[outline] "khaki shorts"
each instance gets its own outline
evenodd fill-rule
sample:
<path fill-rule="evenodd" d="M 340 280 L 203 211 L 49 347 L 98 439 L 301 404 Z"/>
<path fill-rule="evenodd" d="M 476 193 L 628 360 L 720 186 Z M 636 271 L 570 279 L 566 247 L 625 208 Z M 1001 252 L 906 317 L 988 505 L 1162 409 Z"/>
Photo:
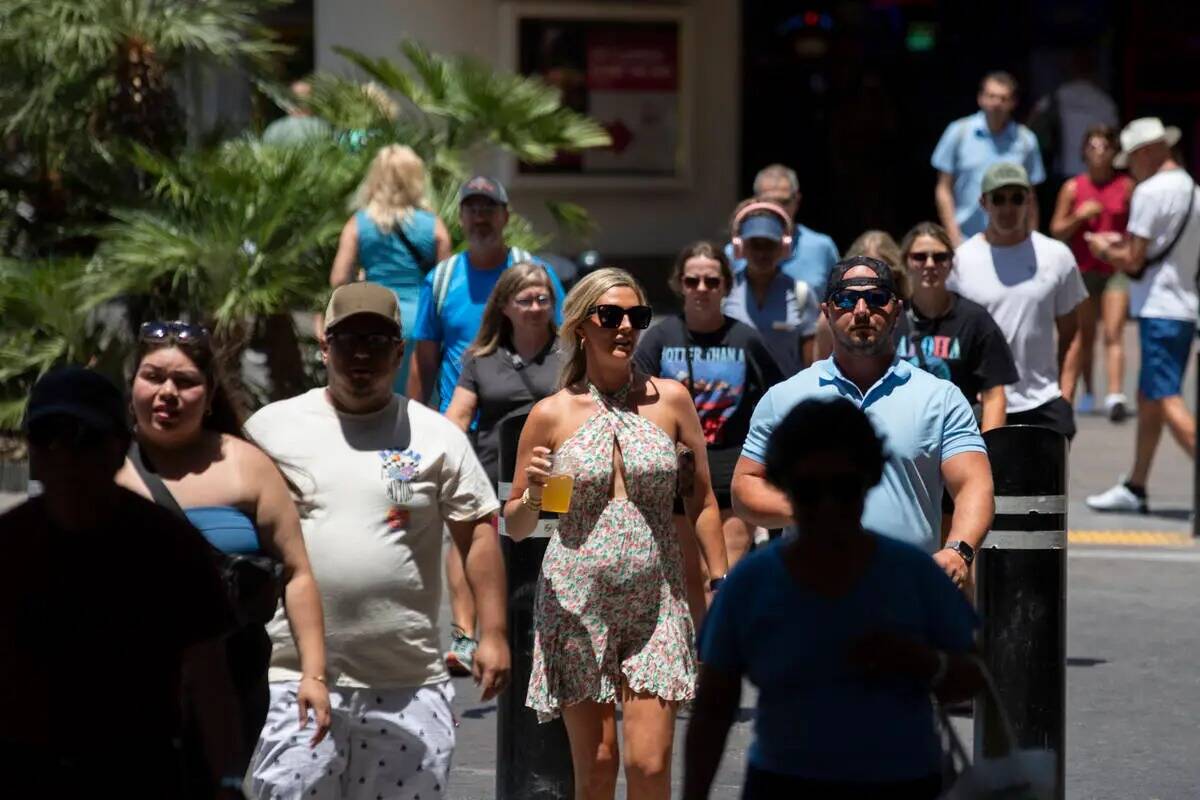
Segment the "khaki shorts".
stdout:
<path fill-rule="evenodd" d="M 1081 273 L 1086 288 L 1090 297 L 1097 297 L 1105 292 L 1117 292 L 1128 293 L 1129 278 L 1125 273 L 1117 271 L 1107 275 L 1099 272 L 1090 271 Z"/>

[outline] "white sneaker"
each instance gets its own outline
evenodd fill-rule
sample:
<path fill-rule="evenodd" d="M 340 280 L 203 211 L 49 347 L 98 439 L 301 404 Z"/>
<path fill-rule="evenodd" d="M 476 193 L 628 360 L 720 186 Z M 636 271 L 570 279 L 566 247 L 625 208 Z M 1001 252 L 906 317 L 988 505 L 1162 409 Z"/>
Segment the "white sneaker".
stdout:
<path fill-rule="evenodd" d="M 1086 504 L 1093 511 L 1110 512 L 1147 513 L 1148 509 L 1146 499 L 1135 494 L 1128 488 L 1123 480 L 1105 492 L 1087 497 Z"/>
<path fill-rule="evenodd" d="M 1125 395 L 1120 393 L 1108 394 L 1105 400 L 1105 407 L 1107 415 L 1112 422 L 1117 423 L 1122 422 L 1129 417 L 1129 408 L 1128 401 Z"/>

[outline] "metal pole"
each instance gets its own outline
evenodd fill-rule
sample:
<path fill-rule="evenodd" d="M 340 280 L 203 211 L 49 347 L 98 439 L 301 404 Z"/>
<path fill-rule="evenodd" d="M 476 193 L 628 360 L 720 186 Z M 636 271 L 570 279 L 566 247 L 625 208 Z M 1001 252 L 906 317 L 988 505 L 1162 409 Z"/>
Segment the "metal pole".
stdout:
<path fill-rule="evenodd" d="M 542 559 L 557 522 L 557 515 L 543 510 L 536 531 L 518 543 L 503 534 L 503 519 L 500 524 L 502 552 L 505 558 L 508 593 L 507 623 L 512 662 L 512 684 L 498 697 L 496 796 L 499 800 L 569 800 L 574 797 L 573 768 L 566 731 L 561 718 L 539 725 L 535 712 L 525 705 L 532 664 L 534 638 L 533 611 Z M 500 424 L 499 468 L 501 500 L 508 499 L 515 470 L 517 446 L 526 416 L 506 420 Z"/>
<path fill-rule="evenodd" d="M 1053 750 L 1057 761 L 1056 798 L 1064 798 L 1066 637 L 1067 441 L 1063 435 L 1039 426 L 1007 426 L 985 433 L 995 488 L 996 512 L 993 525 L 977 557 L 977 595 L 982 621 L 980 644 L 983 658 L 995 680 L 1000 698 L 1014 725 L 1018 747 Z M 985 700 L 975 701 L 975 757 L 1003 755 L 1007 745 L 996 715 Z"/>

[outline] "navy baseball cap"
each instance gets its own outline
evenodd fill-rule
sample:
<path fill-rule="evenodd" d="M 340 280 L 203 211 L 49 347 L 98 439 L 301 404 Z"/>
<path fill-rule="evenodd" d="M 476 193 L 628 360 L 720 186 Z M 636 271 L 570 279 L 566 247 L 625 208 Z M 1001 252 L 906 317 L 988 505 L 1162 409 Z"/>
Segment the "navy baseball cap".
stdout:
<path fill-rule="evenodd" d="M 484 197 L 498 204 L 507 206 L 509 201 L 506 191 L 501 183 L 490 177 L 479 175 L 472 178 L 465 183 L 460 191 L 459 204 L 471 197 Z"/>
<path fill-rule="evenodd" d="M 777 242 L 781 242 L 786 234 L 786 228 L 782 220 L 774 214 L 764 213 L 748 216 L 739 226 L 738 235 L 741 239 L 760 238 L 767 239 Z"/>
<path fill-rule="evenodd" d="M 831 271 L 825 300 L 829 300 L 836 292 L 848 287 L 870 286 L 889 289 L 893 294 L 900 295 L 890 266 L 884 261 L 867 256 L 857 255 L 845 259 L 835 264 Z M 860 266 L 866 266 L 875 273 L 876 277 L 865 277 L 845 278 L 845 274 L 852 269 Z"/>
<path fill-rule="evenodd" d="M 56 369 L 43 375 L 33 387 L 27 405 L 24 427 L 27 432 L 31 426 L 46 418 L 64 416 L 76 419 L 98 432 L 128 435 L 130 431 L 124 398 L 121 391 L 109 380 L 95 371 L 73 366 Z"/>

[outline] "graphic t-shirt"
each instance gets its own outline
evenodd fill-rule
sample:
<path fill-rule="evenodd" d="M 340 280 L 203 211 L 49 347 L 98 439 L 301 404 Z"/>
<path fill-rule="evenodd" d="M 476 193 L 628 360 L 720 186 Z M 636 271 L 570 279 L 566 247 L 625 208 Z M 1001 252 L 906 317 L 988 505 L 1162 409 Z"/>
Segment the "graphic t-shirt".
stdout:
<path fill-rule="evenodd" d="M 1130 314 L 1137 317 L 1195 321 L 1198 312 L 1196 284 L 1198 260 L 1200 256 L 1200 196 L 1193 202 L 1191 216 L 1185 220 L 1189 194 L 1197 194 L 1196 184 L 1184 169 L 1161 171 L 1135 187 L 1132 197 L 1127 232 L 1148 240 L 1147 262 L 1164 255 L 1161 261 L 1147 268 L 1141 279 L 1130 282 Z M 1170 253 L 1165 252 L 1177 233 L 1181 224 L 1188 226 Z"/>
<path fill-rule="evenodd" d="M 709 449 L 740 447 L 744 439 L 754 407 L 766 390 L 784 378 L 756 330 L 728 316 L 719 330 L 703 333 L 689 331 L 682 315 L 675 315 L 665 319 L 642 336 L 635 357 L 636 366 L 647 374 L 677 380 L 691 391 Z"/>
<path fill-rule="evenodd" d="M 338 686 L 393 688 L 414 687 L 447 680 L 437 626 L 441 590 L 443 521 L 471 521 L 492 515 L 500 508 L 496 495 L 465 434 L 449 420 L 425 406 L 398 395 L 381 411 L 358 415 L 338 413 L 329 402 L 324 388 L 316 388 L 302 395 L 264 407 L 246 423 L 247 432 L 275 459 L 303 493 L 301 528 L 321 597 L 325 621 L 328 670 Z M 267 627 L 273 642 L 270 677 L 273 682 L 299 679 L 300 661 L 282 610 Z"/>
<path fill-rule="evenodd" d="M 461 371 L 463 353 L 478 334 L 485 305 L 502 272 L 513 264 L 513 250 L 509 249 L 505 265 L 494 269 L 478 269 L 471 265 L 468 251 L 453 256 L 453 270 L 449 279 L 444 303 L 439 314 L 433 291 L 433 283 L 437 270 L 432 270 L 426 275 L 422 284 L 411 338 L 415 341 L 431 341 L 441 344 L 441 358 L 437 380 L 439 411 L 444 412 L 448 406 Z M 534 262 L 546 266 L 556 298 L 554 317 L 556 324 L 562 324 L 561 312 L 564 290 L 554 270 L 535 257 Z"/>
<path fill-rule="evenodd" d="M 1003 333 L 1018 367 L 1019 380 L 1005 388 L 1009 414 L 1034 409 L 1060 397 L 1056 339 L 1056 319 L 1074 310 L 1088 295 L 1070 249 L 1066 245 L 1035 231 L 1024 241 L 1012 246 L 992 246 L 981 233 L 969 239 L 956 249 L 956 267 L 947 278 L 947 288 L 983 306 Z"/>
<path fill-rule="evenodd" d="M 1011 352 L 1003 334 L 985 308 L 952 292 L 952 304 L 948 312 L 937 318 L 923 317 L 914 305 L 909 305 L 898 321 L 898 353 L 910 363 L 955 384 L 971 404 L 977 402 L 980 392 L 997 386 L 1015 383 L 1019 377 Z"/>

